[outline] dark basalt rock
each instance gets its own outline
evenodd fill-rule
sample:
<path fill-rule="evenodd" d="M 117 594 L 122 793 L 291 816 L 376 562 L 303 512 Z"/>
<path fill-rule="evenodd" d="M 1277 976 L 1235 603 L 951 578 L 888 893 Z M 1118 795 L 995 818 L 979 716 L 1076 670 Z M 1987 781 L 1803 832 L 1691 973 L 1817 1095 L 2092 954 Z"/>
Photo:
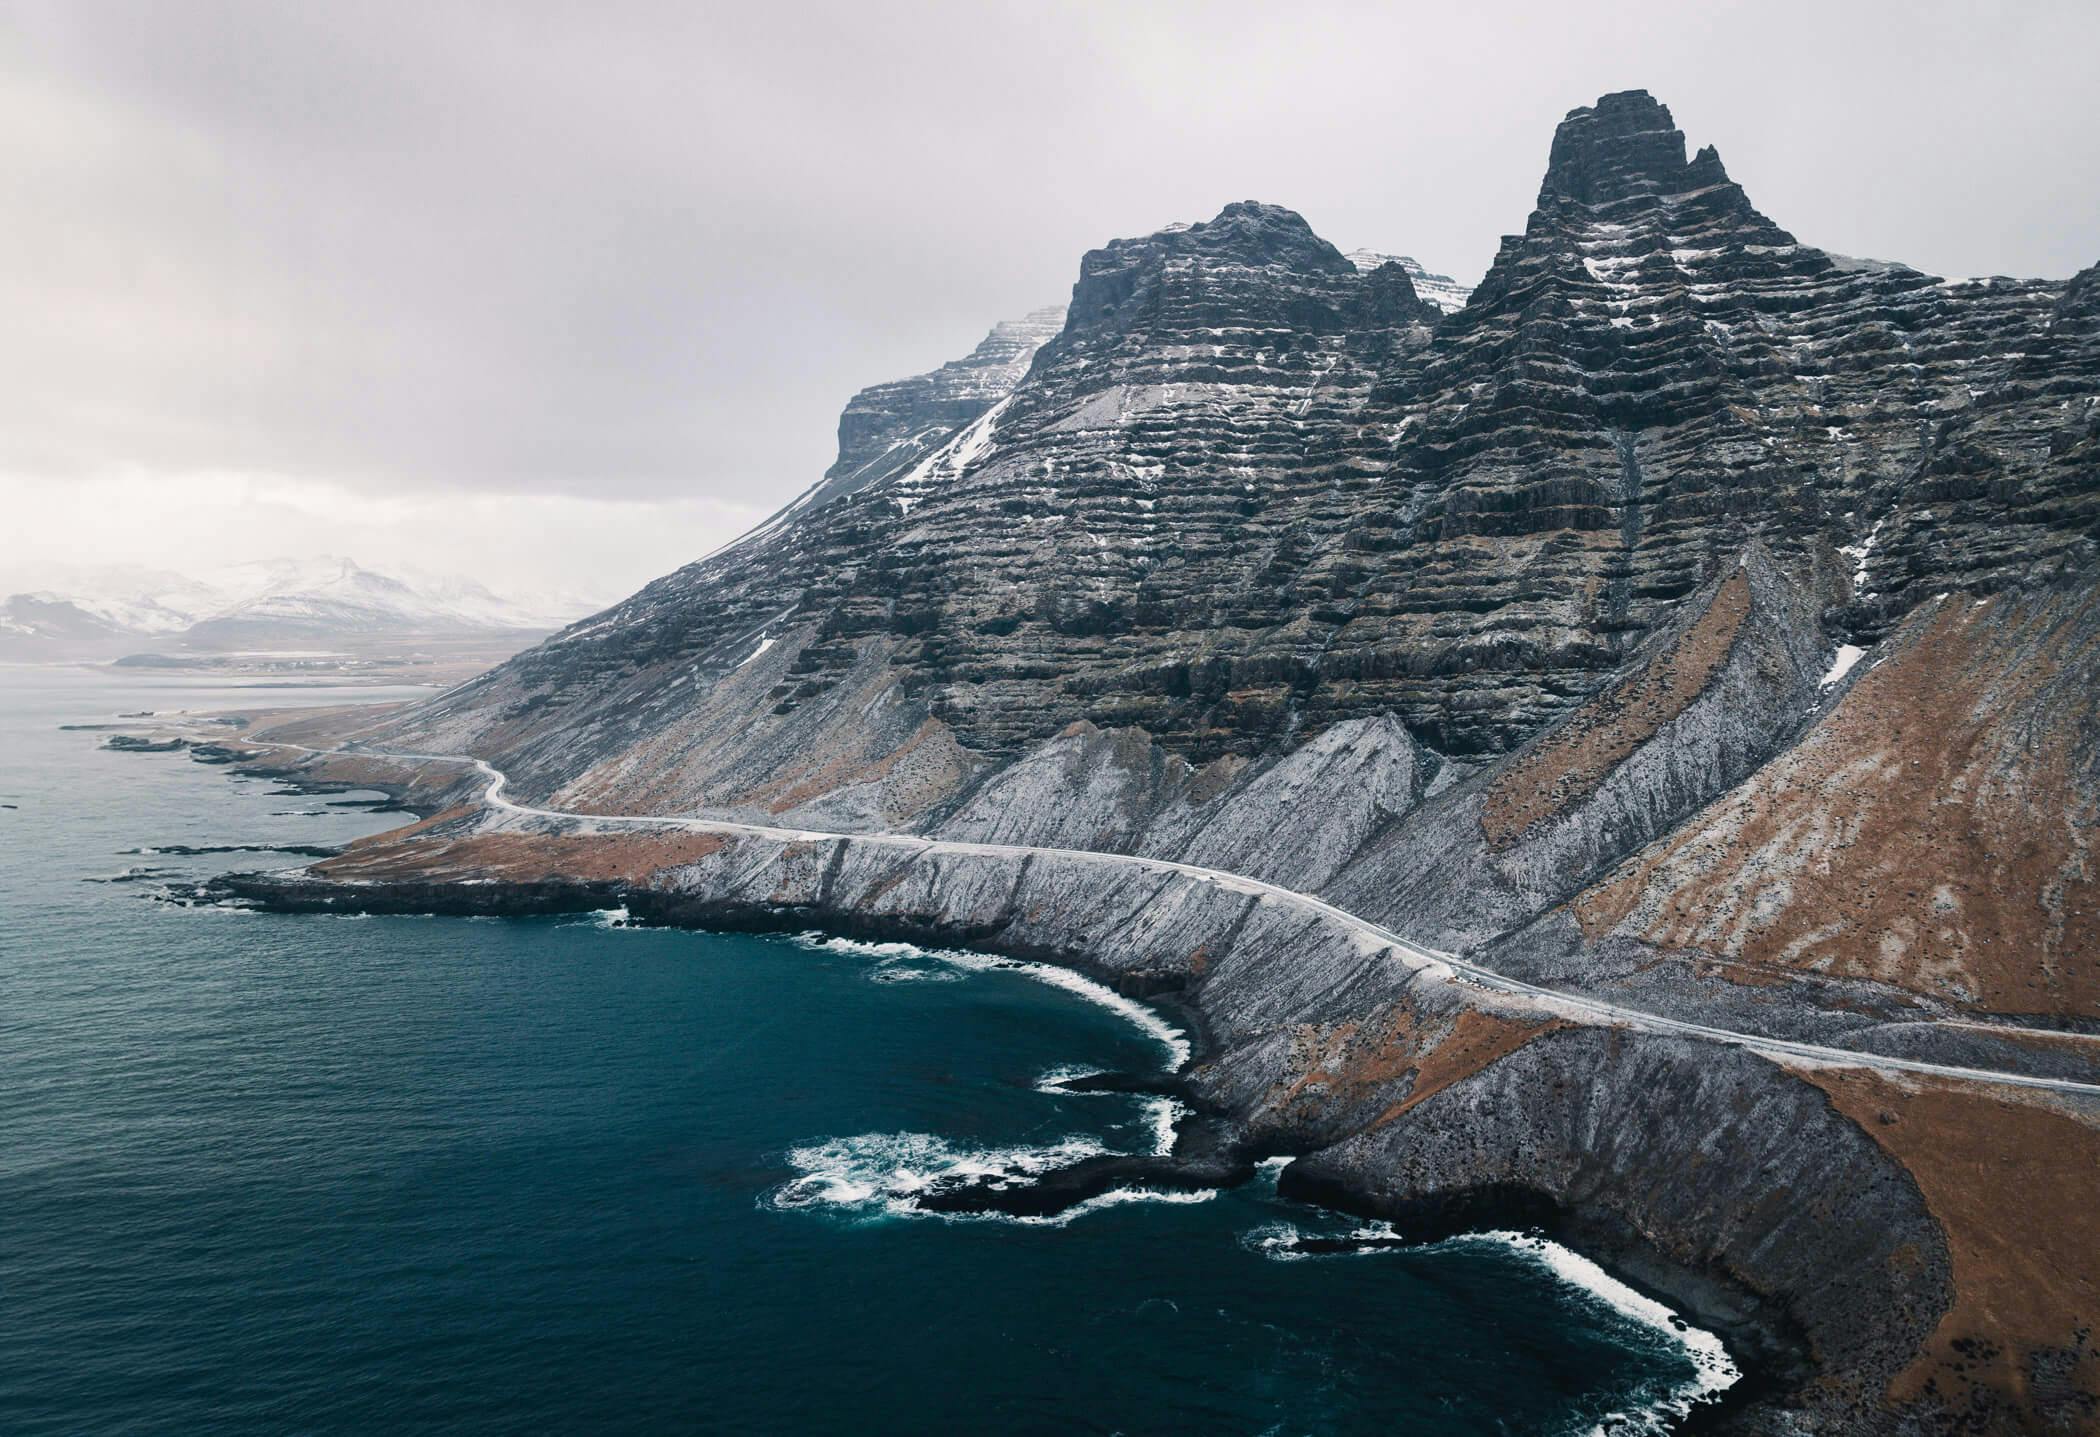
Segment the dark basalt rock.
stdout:
<path fill-rule="evenodd" d="M 1081 1160 L 1022 1181 L 964 1179 L 944 1183 L 915 1198 L 916 1205 L 924 1211 L 944 1213 L 994 1212 L 1023 1217 L 1053 1216 L 1114 1191 L 1135 1189 L 1159 1192 L 1186 1192 L 1237 1187 L 1254 1177 L 1254 1163 L 1236 1127 L 1201 1115 L 1182 1121 L 1172 1155 L 1107 1154 Z"/>
<path fill-rule="evenodd" d="M 318 859 L 334 856 L 342 850 L 336 846 L 289 844 L 255 844 L 198 845 L 174 844 L 147 846 L 125 851 L 131 855 L 200 856 L 248 852 L 263 853 L 279 853 Z"/>

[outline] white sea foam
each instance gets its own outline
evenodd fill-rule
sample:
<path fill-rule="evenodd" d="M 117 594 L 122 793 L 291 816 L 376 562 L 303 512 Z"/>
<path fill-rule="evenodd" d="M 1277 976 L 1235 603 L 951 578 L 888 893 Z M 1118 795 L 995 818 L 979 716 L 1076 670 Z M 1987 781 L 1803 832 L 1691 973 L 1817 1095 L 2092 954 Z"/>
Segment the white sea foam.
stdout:
<path fill-rule="evenodd" d="M 1163 1191 L 1139 1187 L 1109 1190 L 1049 1217 L 999 1213 L 927 1214 L 917 1205 L 920 1194 L 948 1182 L 968 1182 L 999 1190 L 1031 1184 L 1045 1173 L 1110 1151 L 1095 1139 L 1074 1135 L 1050 1146 L 970 1149 L 926 1133 L 895 1133 L 840 1138 L 791 1150 L 787 1159 L 801 1174 L 771 1193 L 766 1201 L 778 1208 L 832 1207 L 871 1216 L 921 1215 L 1056 1227 L 1097 1210 L 1138 1202 L 1195 1203 L 1217 1196 L 1215 1190 Z M 1185 1035 L 1154 1010 L 1065 968 L 960 950 L 928 949 L 904 941 L 872 942 L 809 932 L 793 940 L 803 948 L 873 959 L 868 977 L 878 982 L 955 981 L 973 973 L 1007 971 L 1058 988 L 1118 1014 L 1165 1048 L 1174 1068 L 1186 1063 L 1191 1050 Z M 1154 1155 L 1170 1155 L 1186 1106 L 1171 1097 L 1155 1096 L 1144 1099 L 1143 1119 Z M 1073 1065 L 1050 1069 L 1035 1083 L 1038 1091 L 1061 1094 L 1065 1083 L 1103 1070 Z"/>
<path fill-rule="evenodd" d="M 1075 971 L 1044 963 L 1022 961 L 957 950 L 936 950 L 930 955 L 967 971 L 1013 971 L 1031 979 L 1061 989 L 1101 1006 L 1128 1020 L 1167 1050 L 1173 1068 L 1179 1069 L 1191 1056 L 1191 1047 L 1185 1034 L 1153 1009 Z"/>
<path fill-rule="evenodd" d="M 1188 1108 L 1177 1099 L 1163 1095 L 1150 1095 L 1142 1098 L 1142 1118 L 1150 1136 L 1150 1150 L 1154 1155 L 1166 1156 L 1172 1153 L 1180 1120 L 1188 1114 Z M 1071 1096 L 1073 1091 L 1065 1085 L 1079 1079 L 1097 1075 L 1104 1070 L 1080 1065 L 1062 1065 L 1046 1072 L 1035 1084 L 1036 1091 L 1054 1095 Z M 1084 1096 L 1120 1097 L 1125 1095 L 1105 1090 L 1098 1093 L 1085 1093 Z"/>
<path fill-rule="evenodd" d="M 1086 1200 L 1054 1216 L 1011 1219 L 1024 1225 L 1061 1227 L 1082 1216 L 1116 1206 L 1138 1203 L 1153 1203 L 1173 1205 L 1200 1204 L 1218 1196 L 1216 1189 L 1162 1190 L 1143 1188 L 1113 1189 Z"/>
<path fill-rule="evenodd" d="M 920 1195 L 949 1182 L 968 1182 L 1001 1191 L 1033 1184 L 1041 1175 L 1109 1151 L 1094 1139 L 1075 1135 L 1048 1146 L 972 1149 L 929 1134 L 908 1132 L 839 1138 L 792 1150 L 787 1158 L 802 1174 L 773 1191 L 765 1201 L 779 1209 L 833 1208 L 872 1218 L 918 1216 L 954 1221 L 988 1221 L 1040 1227 L 1061 1227 L 1087 1214 L 1131 1203 L 1190 1204 L 1215 1198 L 1216 1190 L 1163 1191 L 1139 1187 L 1109 1190 L 1052 1215 L 1017 1215 L 997 1212 L 929 1213 L 918 1205 Z"/>
<path fill-rule="evenodd" d="M 1186 1106 L 1172 1097 L 1157 1096 L 1147 1098 L 1145 1106 L 1153 1141 L 1153 1154 L 1166 1157 L 1171 1154 L 1174 1146 L 1179 1122 L 1187 1113 Z"/>
<path fill-rule="evenodd" d="M 634 926 L 630 912 L 624 904 L 615 908 L 596 911 L 592 916 L 595 926 L 606 929 L 628 928 Z"/>
<path fill-rule="evenodd" d="M 1001 1190 L 1107 1150 L 1091 1138 L 1073 1135 L 1049 1146 L 976 1149 L 960 1147 L 931 1134 L 907 1132 L 839 1138 L 792 1150 L 787 1157 L 804 1174 L 776 1192 L 775 1205 L 783 1207 L 826 1206 L 895 1208 L 944 1181 L 967 1179 Z"/>
<path fill-rule="evenodd" d="M 845 1137 L 794 1149 L 786 1156 L 802 1174 L 773 1192 L 771 1202 L 779 1208 L 829 1207 L 896 1216 L 918 1212 L 917 1197 L 946 1182 L 969 1181 L 1000 1191 L 1029 1183 L 1047 1172 L 1108 1151 L 1091 1137 L 1071 1136 L 1049 1146 L 972 1149 L 930 1134 L 906 1132 Z"/>
<path fill-rule="evenodd" d="M 965 975 L 944 968 L 911 966 L 894 961 L 884 961 L 873 966 L 867 973 L 868 981 L 885 984 L 911 982 L 950 982 L 963 981 Z"/>
<path fill-rule="evenodd" d="M 1105 1070 L 1093 1066 L 1072 1064 L 1056 1066 L 1044 1072 L 1035 1085 L 1038 1091 L 1050 1093 L 1063 1093 L 1067 1091 L 1065 1085 L 1080 1079 L 1097 1076 Z"/>
<path fill-rule="evenodd" d="M 929 951 L 907 942 L 871 942 L 829 935 L 816 931 L 808 931 L 796 935 L 793 941 L 803 948 L 885 960 L 924 958 L 933 956 Z"/>
<path fill-rule="evenodd" d="M 1367 1247 L 1358 1252 L 1316 1253 L 1304 1251 L 1300 1245 L 1309 1237 L 1318 1237 L 1324 1240 L 1391 1243 L 1397 1241 L 1400 1235 L 1388 1222 L 1376 1221 L 1338 1232 L 1311 1234 L 1286 1220 L 1260 1225 L 1242 1235 L 1242 1244 L 1249 1249 L 1276 1261 L 1295 1261 L 1334 1256 L 1352 1256 L 1398 1249 Z M 1285 1158 L 1267 1160 L 1278 1164 L 1277 1172 L 1291 1160 Z"/>
<path fill-rule="evenodd" d="M 940 962 L 934 953 L 907 942 L 870 942 L 826 935 L 819 932 L 804 932 L 793 939 L 797 945 L 811 950 L 837 953 L 874 960 L 865 973 L 869 981 L 888 984 L 910 982 L 960 982 L 966 975 Z"/>
<path fill-rule="evenodd" d="M 1624 1437 L 1628 1434 L 1667 1434 L 1693 1407 L 1718 1395 L 1740 1379 L 1741 1373 L 1716 1335 L 1690 1324 L 1665 1305 L 1647 1297 L 1609 1275 L 1594 1262 L 1561 1245 L 1535 1235 L 1497 1230 L 1463 1235 L 1411 1250 L 1422 1253 L 1489 1246 L 1514 1252 L 1534 1262 L 1592 1303 L 1660 1334 L 1680 1348 L 1694 1367 L 1692 1378 L 1641 1408 L 1608 1413 L 1583 1429 L 1581 1437 Z M 1257 1226 L 1241 1236 L 1244 1246 L 1273 1260 L 1289 1261 L 1407 1251 L 1393 1246 L 1368 1246 L 1355 1253 L 1311 1254 L 1301 1249 L 1307 1237 L 1390 1243 L 1401 1235 L 1387 1222 L 1371 1222 L 1339 1232 L 1309 1233 L 1287 1220 Z"/>
<path fill-rule="evenodd" d="M 1535 1236 L 1507 1231 L 1492 1231 L 1451 1239 L 1451 1244 L 1494 1244 L 1517 1251 L 1544 1266 L 1555 1277 L 1623 1317 L 1657 1331 L 1679 1345 L 1694 1366 L 1693 1378 L 1643 1410 L 1610 1413 L 1587 1429 L 1586 1437 L 1639 1432 L 1665 1434 L 1697 1404 L 1711 1399 L 1740 1380 L 1741 1373 L 1716 1335 L 1690 1324 L 1664 1304 L 1647 1297 L 1609 1275 L 1593 1261 L 1558 1244 Z"/>
<path fill-rule="evenodd" d="M 1166 1048 L 1174 1069 L 1188 1062 L 1192 1050 L 1185 1034 L 1152 1008 L 1072 970 L 1045 963 L 1032 962 L 955 949 L 928 949 L 906 942 L 874 942 L 831 936 L 815 931 L 798 934 L 794 940 L 804 948 L 873 958 L 884 964 L 936 962 L 964 972 L 1009 971 L 1068 992 L 1118 1014 Z M 893 977 L 878 981 L 903 981 Z"/>

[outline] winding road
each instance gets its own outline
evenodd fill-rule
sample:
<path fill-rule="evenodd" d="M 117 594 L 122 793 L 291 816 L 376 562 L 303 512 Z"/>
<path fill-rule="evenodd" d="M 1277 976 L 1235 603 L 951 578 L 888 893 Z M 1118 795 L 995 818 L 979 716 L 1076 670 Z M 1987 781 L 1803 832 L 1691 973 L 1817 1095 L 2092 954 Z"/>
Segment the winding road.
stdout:
<path fill-rule="evenodd" d="M 507 776 L 485 760 L 469 756 L 417 753 L 351 744 L 327 749 L 257 737 L 251 745 L 321 755 L 360 756 L 413 762 L 472 765 L 489 779 L 481 799 L 491 808 L 526 816 L 620 827 L 644 827 L 789 841 L 845 841 L 917 852 L 1020 858 L 1040 856 L 1181 876 L 1316 914 L 1385 946 L 1410 966 L 1430 976 L 1532 1001 L 1557 1016 L 1715 1042 L 1767 1055 L 1812 1063 L 2044 1090 L 2083 1097 L 2100 1097 L 2100 1083 L 1942 1064 L 1778 1038 L 1682 1020 L 1512 978 L 1451 953 L 1429 948 L 1317 897 L 1246 876 L 1163 859 L 1088 850 L 967 842 L 891 833 L 836 833 L 685 817 L 578 813 L 518 803 L 504 796 Z M 1967 1022 L 2017 1038 L 2029 1031 Z"/>

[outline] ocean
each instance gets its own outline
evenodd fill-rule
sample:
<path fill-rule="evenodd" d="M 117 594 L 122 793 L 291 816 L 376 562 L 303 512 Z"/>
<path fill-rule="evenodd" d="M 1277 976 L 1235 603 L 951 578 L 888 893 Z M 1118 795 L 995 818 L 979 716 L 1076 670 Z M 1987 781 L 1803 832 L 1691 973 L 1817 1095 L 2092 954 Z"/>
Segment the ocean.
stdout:
<path fill-rule="evenodd" d="M 403 821 L 165 755 L 110 753 L 90 729 L 120 713 L 387 697 L 370 689 L 268 689 L 84 669 L 0 668 L 0 894 L 0 1429 L 10 1433 L 427 1431 L 1569 1434 L 1666 1430 L 1691 1396 L 1733 1376 L 1717 1345 L 1564 1250 L 1510 1233 L 1311 1257 L 1290 1250 L 1292 1236 L 1349 1234 L 1359 1222 L 1277 1198 L 1273 1166 L 1245 1189 L 1201 1195 L 1112 1194 L 1056 1221 L 934 1217 L 913 1210 L 912 1193 L 949 1171 L 1013 1180 L 1094 1151 L 1151 1151 L 1172 1136 L 1164 1100 L 1059 1091 L 1060 1075 L 1166 1067 L 1183 1041 L 1169 1019 L 1057 971 L 895 945 L 628 928 L 614 914 L 527 920 L 269 915 L 157 902 L 170 881 L 301 861 L 269 846 L 335 844 Z M 233 845 L 258 850 L 173 856 L 151 849 Z"/>

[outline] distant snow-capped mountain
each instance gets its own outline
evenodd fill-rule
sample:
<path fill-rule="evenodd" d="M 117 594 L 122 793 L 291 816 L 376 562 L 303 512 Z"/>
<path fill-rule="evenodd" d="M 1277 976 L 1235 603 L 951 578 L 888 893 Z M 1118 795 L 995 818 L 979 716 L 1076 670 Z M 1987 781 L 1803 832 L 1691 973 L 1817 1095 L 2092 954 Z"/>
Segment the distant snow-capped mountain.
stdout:
<path fill-rule="evenodd" d="M 40 575 L 47 585 L 0 599 L 0 645 L 16 655 L 51 650 L 109 650 L 149 639 L 204 649 L 289 643 L 337 643 L 422 635 L 439 636 L 537 632 L 555 629 L 595 607 L 591 601 L 566 595 L 517 600 L 499 596 L 471 578 L 402 569 L 394 574 L 368 569 L 347 558 L 325 556 L 227 565 L 195 576 L 131 566 L 48 569 Z"/>

